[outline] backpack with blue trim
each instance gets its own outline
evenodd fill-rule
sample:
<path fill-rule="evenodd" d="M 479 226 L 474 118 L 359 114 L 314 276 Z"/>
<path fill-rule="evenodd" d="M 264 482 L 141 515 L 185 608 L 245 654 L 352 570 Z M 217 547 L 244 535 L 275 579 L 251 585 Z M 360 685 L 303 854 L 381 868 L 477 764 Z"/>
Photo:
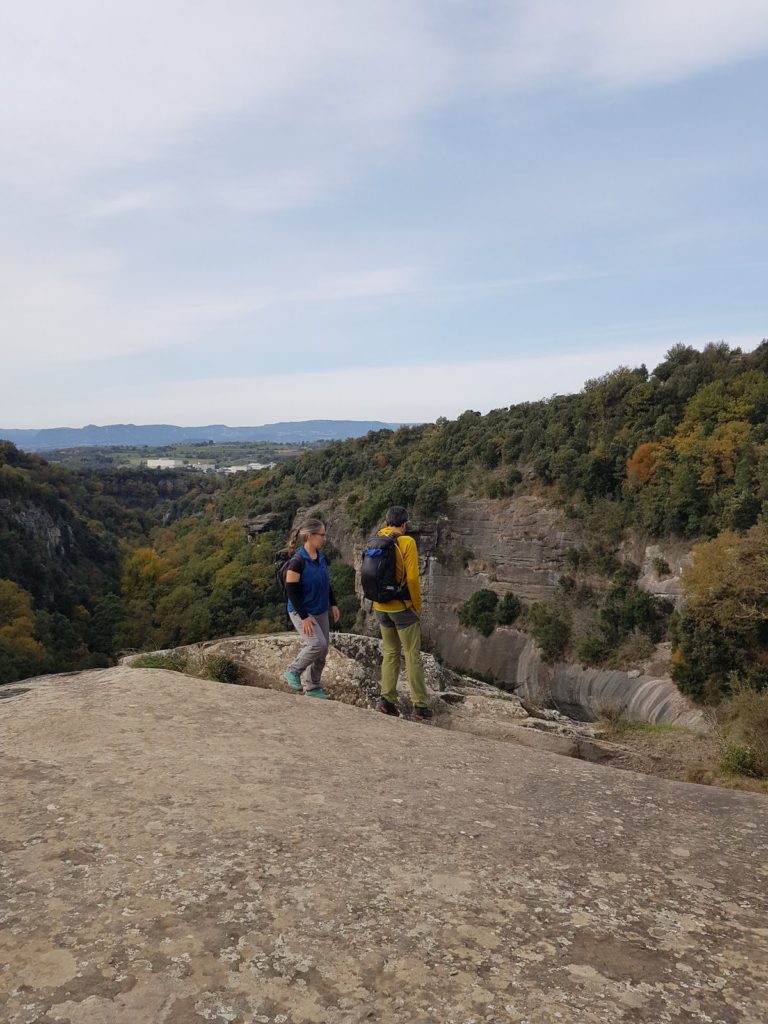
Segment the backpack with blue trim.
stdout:
<path fill-rule="evenodd" d="M 361 566 L 361 582 L 364 595 L 368 600 L 382 604 L 397 600 L 404 601 L 409 598 L 407 583 L 398 581 L 397 560 L 397 543 L 398 535 L 390 535 L 380 536 L 376 535 L 371 538 L 363 552 Z"/>

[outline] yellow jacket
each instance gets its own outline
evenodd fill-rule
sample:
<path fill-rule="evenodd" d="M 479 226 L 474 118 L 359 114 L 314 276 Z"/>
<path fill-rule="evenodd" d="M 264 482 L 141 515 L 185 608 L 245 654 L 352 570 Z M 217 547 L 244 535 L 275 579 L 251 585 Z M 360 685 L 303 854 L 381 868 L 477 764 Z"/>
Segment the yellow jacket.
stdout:
<path fill-rule="evenodd" d="M 422 598 L 420 585 L 418 551 L 416 543 L 412 537 L 405 535 L 398 536 L 396 552 L 398 572 L 398 582 L 402 582 L 404 577 L 407 582 L 410 600 L 402 601 L 398 600 L 385 603 L 374 602 L 374 610 L 385 612 L 393 612 L 402 611 L 404 607 L 412 607 L 417 614 L 421 614 L 422 604 Z M 390 536 L 397 533 L 396 527 L 385 527 L 378 531 L 378 536 Z"/>

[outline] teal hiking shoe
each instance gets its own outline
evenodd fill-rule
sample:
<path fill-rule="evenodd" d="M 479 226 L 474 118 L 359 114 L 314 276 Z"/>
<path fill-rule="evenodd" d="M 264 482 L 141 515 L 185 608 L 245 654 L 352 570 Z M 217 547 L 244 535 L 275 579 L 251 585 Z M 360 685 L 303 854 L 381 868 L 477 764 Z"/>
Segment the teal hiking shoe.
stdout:
<path fill-rule="evenodd" d="M 304 692 L 307 697 L 312 697 L 320 699 L 329 699 L 329 694 L 320 687 L 315 687 Z"/>
<path fill-rule="evenodd" d="M 297 691 L 302 691 L 302 686 L 301 679 L 298 673 L 289 671 L 286 671 L 283 676 L 284 680 L 288 683 L 292 690 Z"/>

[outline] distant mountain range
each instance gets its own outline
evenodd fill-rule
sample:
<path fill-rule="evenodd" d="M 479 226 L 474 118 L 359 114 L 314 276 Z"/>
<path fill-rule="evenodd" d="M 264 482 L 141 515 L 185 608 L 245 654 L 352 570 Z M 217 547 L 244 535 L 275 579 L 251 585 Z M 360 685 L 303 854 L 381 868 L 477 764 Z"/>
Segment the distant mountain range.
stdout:
<path fill-rule="evenodd" d="M 404 424 L 375 421 L 326 420 L 291 421 L 255 426 L 231 427 L 222 424 L 190 427 L 161 424 L 152 425 L 117 424 L 104 426 L 89 425 L 81 428 L 0 429 L 0 441 L 7 440 L 24 450 L 35 451 L 90 446 L 94 447 L 117 446 L 163 446 L 189 442 L 211 441 L 216 443 L 262 441 L 299 443 L 326 440 L 345 440 L 383 429 L 397 429 Z"/>

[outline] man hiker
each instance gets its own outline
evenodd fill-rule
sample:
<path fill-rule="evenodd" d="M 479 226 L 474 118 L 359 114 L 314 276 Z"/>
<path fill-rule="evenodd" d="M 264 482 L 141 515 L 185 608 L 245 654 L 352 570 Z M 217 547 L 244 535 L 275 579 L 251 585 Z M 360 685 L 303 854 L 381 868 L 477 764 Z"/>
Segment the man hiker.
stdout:
<path fill-rule="evenodd" d="M 423 721 L 432 718 L 420 654 L 421 635 L 420 616 L 422 605 L 417 544 L 414 539 L 406 534 L 409 515 L 404 507 L 394 506 L 387 511 L 384 527 L 377 532 L 376 538 L 394 538 L 395 576 L 398 596 L 390 600 L 375 600 L 373 606 L 381 631 L 383 650 L 381 677 L 381 694 L 378 710 L 387 715 L 398 716 L 396 688 L 400 665 L 400 654 L 404 652 L 407 676 L 416 720 Z"/>

